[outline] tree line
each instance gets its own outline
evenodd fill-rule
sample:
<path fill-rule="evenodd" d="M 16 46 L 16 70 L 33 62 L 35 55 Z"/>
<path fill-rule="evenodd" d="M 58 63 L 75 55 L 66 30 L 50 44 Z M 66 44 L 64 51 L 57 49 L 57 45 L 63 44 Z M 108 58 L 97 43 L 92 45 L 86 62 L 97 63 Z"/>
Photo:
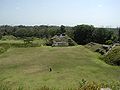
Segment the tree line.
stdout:
<path fill-rule="evenodd" d="M 21 25 L 17 26 L 12 26 L 6 25 L 0 26 L 0 38 L 1 40 L 2 36 L 8 35 L 12 35 L 18 38 L 19 38 L 23 39 L 27 37 L 31 37 L 44 38 L 49 39 L 55 35 L 62 34 L 60 33 L 65 33 L 75 41 L 79 44 L 86 44 L 90 42 L 94 42 L 104 44 L 102 43 L 106 43 L 109 39 L 109 41 L 114 42 L 120 41 L 120 29 L 118 28 L 107 28 L 99 27 L 101 28 L 95 27 L 92 25 L 86 25 L 82 24 L 84 25 L 79 25 L 72 27 L 66 26 L 60 25 L 62 26 L 49 26 L 45 25 L 35 26 L 25 26 Z"/>

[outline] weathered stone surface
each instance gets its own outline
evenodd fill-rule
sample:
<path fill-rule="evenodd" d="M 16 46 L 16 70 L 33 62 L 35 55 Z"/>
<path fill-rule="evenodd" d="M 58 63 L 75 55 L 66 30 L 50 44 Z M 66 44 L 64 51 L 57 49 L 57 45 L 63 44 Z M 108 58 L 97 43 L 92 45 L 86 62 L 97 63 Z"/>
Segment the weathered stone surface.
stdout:
<path fill-rule="evenodd" d="M 73 46 L 78 45 L 74 42 L 76 41 L 73 41 L 70 37 L 65 34 L 61 34 L 59 35 L 55 35 L 55 36 L 51 38 L 53 48 L 54 46 L 56 47 L 59 46 L 57 47 L 62 46 Z"/>

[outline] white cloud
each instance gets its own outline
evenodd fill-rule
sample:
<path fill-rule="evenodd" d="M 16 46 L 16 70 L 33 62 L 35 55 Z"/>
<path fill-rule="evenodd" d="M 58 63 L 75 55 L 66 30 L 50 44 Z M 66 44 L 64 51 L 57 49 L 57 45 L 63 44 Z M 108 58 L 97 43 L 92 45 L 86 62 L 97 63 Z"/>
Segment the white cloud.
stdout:
<path fill-rule="evenodd" d="M 104 6 L 101 4 L 98 5 L 99 9 L 100 8 Z"/>

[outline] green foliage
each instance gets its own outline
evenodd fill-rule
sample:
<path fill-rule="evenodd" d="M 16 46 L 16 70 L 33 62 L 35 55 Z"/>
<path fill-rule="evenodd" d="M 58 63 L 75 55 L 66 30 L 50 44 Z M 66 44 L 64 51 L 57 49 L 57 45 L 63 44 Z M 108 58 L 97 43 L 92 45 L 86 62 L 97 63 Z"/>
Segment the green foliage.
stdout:
<path fill-rule="evenodd" d="M 31 46 L 33 43 L 33 38 L 31 37 L 26 37 L 24 40 L 25 47 L 26 46 Z"/>
<path fill-rule="evenodd" d="M 86 44 L 92 41 L 93 37 L 93 35 L 92 35 L 95 28 L 93 27 L 95 26 L 89 25 L 78 25 L 73 28 L 74 30 L 74 40 L 79 44 Z"/>
<path fill-rule="evenodd" d="M 112 40 L 108 40 L 104 43 L 108 45 L 114 44 L 113 43 L 113 41 Z"/>
<path fill-rule="evenodd" d="M 17 48 L 20 47 L 18 48 L 23 47 L 36 47 L 45 46 L 46 45 L 46 41 L 48 40 L 44 39 L 34 38 L 31 39 L 31 37 L 23 40 L 22 39 L 20 40 L 1 40 L 0 43 L 0 47 L 4 47 L 8 49 L 8 48 L 12 47 L 16 48 L 15 47 Z M 26 41 L 25 42 L 25 40 L 26 40 Z"/>
<path fill-rule="evenodd" d="M 17 38 L 15 36 L 11 35 L 4 35 L 6 36 L 2 36 L 1 40 L 16 40 Z"/>
<path fill-rule="evenodd" d="M 60 32 L 61 34 L 66 32 L 65 27 L 66 26 L 61 25 L 60 30 Z"/>
<path fill-rule="evenodd" d="M 120 47 L 119 46 L 115 48 L 106 55 L 103 57 L 103 60 L 107 63 L 112 65 L 116 65 L 120 66 Z"/>
<path fill-rule="evenodd" d="M 53 39 L 50 39 L 46 41 L 46 46 L 52 46 L 53 42 Z"/>
<path fill-rule="evenodd" d="M 108 88 L 114 90 L 119 90 L 120 88 L 119 86 L 120 82 L 119 81 L 117 82 L 111 82 L 103 83 L 89 82 L 86 81 L 85 83 L 82 83 L 82 87 L 80 84 L 80 88 L 79 86 L 78 90 L 100 90 L 102 88 Z"/>
<path fill-rule="evenodd" d="M 2 34 L 0 32 L 0 40 L 2 38 Z"/>
<path fill-rule="evenodd" d="M 113 31 L 110 31 L 105 28 L 98 28 L 93 32 L 93 36 L 94 40 L 93 38 L 94 42 L 95 42 L 103 44 L 108 40 L 111 40 L 113 35 L 114 35 Z"/>
<path fill-rule="evenodd" d="M 118 36 L 114 34 L 113 34 L 111 38 L 112 42 L 117 42 L 118 40 Z"/>
<path fill-rule="evenodd" d="M 0 43 L 0 47 L 1 46 L 7 49 L 11 47 L 25 47 L 25 44 L 23 43 Z"/>
<path fill-rule="evenodd" d="M 120 43 L 120 27 L 118 30 L 118 40 Z"/>
<path fill-rule="evenodd" d="M 115 41 L 113 42 L 117 42 L 119 34 L 118 36 L 118 29 L 112 28 L 98 28 L 91 25 L 78 25 L 74 27 L 65 26 L 61 25 L 60 27 L 58 26 L 48 26 L 44 25 L 38 26 L 22 26 L 24 25 L 17 26 L 13 26 L 3 25 L 5 26 L 0 26 L 0 39 L 2 35 L 3 36 L 4 36 L 8 35 L 7 36 L 11 35 L 21 39 L 22 38 L 29 37 L 46 38 L 48 39 L 52 37 L 57 34 L 64 33 L 65 33 L 73 39 L 79 44 L 85 44 L 90 42 L 105 43 L 105 41 L 110 40 Z"/>

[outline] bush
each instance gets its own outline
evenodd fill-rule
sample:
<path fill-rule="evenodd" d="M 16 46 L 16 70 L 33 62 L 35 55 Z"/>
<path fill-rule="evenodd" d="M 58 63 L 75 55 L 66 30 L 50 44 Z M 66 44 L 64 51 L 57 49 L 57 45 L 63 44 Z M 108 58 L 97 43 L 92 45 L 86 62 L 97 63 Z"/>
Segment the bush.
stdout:
<path fill-rule="evenodd" d="M 0 40 L 2 38 L 2 34 L 0 32 Z"/>
<path fill-rule="evenodd" d="M 113 41 L 112 40 L 108 40 L 104 43 L 108 45 L 114 44 L 113 43 Z"/>
<path fill-rule="evenodd" d="M 15 36 L 11 35 L 5 35 L 7 36 L 2 36 L 2 39 L 0 40 L 16 40 L 17 38 Z"/>
<path fill-rule="evenodd" d="M 103 60 L 107 63 L 113 65 L 115 65 L 120 66 L 120 47 L 118 47 L 120 46 L 116 47 L 106 55 L 103 57 Z"/>
<path fill-rule="evenodd" d="M 47 47 L 48 46 L 52 46 L 53 41 L 52 40 L 52 39 L 48 40 L 46 42 Z"/>

